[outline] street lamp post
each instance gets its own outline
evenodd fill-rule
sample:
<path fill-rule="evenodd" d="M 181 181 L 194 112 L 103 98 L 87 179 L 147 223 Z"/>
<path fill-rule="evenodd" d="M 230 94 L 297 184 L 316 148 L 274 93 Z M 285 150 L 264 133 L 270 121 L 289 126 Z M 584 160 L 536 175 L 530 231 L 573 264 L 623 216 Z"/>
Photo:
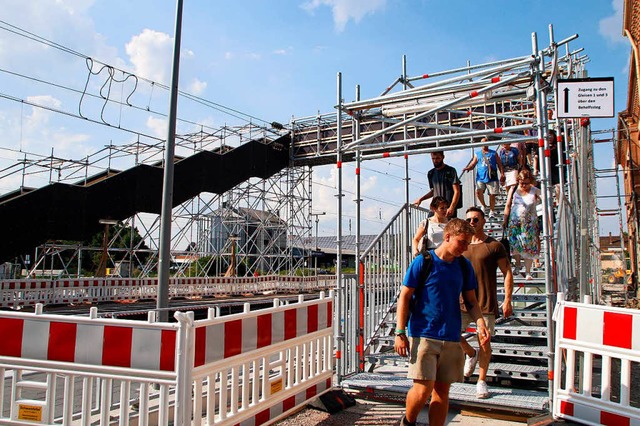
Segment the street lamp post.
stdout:
<path fill-rule="evenodd" d="M 183 0 L 176 0 L 175 30 L 172 69 L 167 135 L 165 146 L 163 184 L 160 226 L 158 274 L 158 287 L 157 300 L 158 318 L 160 322 L 168 322 L 169 288 L 169 280 L 171 256 L 170 250 L 171 242 L 171 231 L 173 195 L 175 138 L 177 111 L 180 49 L 181 41 L 182 15 Z"/>

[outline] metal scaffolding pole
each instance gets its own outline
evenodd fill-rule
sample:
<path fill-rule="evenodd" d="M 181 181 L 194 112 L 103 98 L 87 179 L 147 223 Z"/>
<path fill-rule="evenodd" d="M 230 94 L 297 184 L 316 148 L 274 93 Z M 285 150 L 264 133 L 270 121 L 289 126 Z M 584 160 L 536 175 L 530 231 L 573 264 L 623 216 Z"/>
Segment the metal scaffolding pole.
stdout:
<path fill-rule="evenodd" d="M 553 270 L 551 255 L 550 220 L 552 214 L 547 186 L 549 171 L 549 161 L 544 161 L 548 143 L 546 140 L 546 104 L 544 101 L 546 94 L 541 85 L 541 79 L 544 72 L 544 58 L 543 53 L 538 50 L 537 34 L 532 32 L 532 55 L 536 56 L 537 62 L 534 66 L 534 83 L 537 99 L 537 118 L 539 162 L 539 170 L 542 186 L 541 191 L 543 210 L 543 237 L 545 246 L 545 280 L 546 306 L 547 318 L 552 318 L 555 296 L 551 274 Z M 547 329 L 547 344 L 549 351 L 547 355 L 548 359 L 549 383 L 549 398 L 553 398 L 554 339 L 553 336 L 553 323 L 549 322 Z"/>
<path fill-rule="evenodd" d="M 364 289 L 364 268 L 360 261 L 361 249 L 361 207 L 362 203 L 361 190 L 361 162 L 360 151 L 356 150 L 356 196 L 355 200 L 356 206 L 356 229 L 355 252 L 355 258 L 358 290 L 356 296 L 358 311 L 358 331 L 359 359 L 359 367 L 360 371 L 364 371 L 364 326 L 364 302 L 365 298 Z M 354 128 L 353 130 L 355 138 L 359 138 L 360 132 L 360 119 L 358 113 L 354 118 Z M 360 99 L 360 86 L 357 84 L 355 97 L 356 101 Z"/>
<path fill-rule="evenodd" d="M 579 293 L 580 301 L 584 301 L 586 296 L 592 296 L 591 290 L 589 285 L 589 254 L 590 250 L 589 233 L 590 231 L 589 226 L 590 204 L 588 201 L 589 191 L 588 187 L 589 179 L 588 180 L 589 173 L 587 169 L 588 165 L 588 153 L 589 135 L 587 131 L 587 125 L 583 121 L 579 130 L 580 143 L 579 148 L 579 166 L 580 170 L 579 177 L 580 215 L 580 272 Z"/>
<path fill-rule="evenodd" d="M 342 275 L 342 200 L 344 196 L 342 184 L 342 107 L 343 100 L 342 93 L 342 75 L 339 71 L 337 74 L 337 139 L 336 160 L 336 178 L 337 228 L 336 251 L 337 249 L 336 262 L 336 285 L 337 291 L 336 295 L 337 299 L 336 304 L 336 318 L 335 347 L 337 351 L 336 358 L 337 381 L 341 382 L 343 374 L 344 362 L 341 358 L 344 351 L 344 319 L 343 312 L 345 312 L 345 296 L 344 281 Z"/>

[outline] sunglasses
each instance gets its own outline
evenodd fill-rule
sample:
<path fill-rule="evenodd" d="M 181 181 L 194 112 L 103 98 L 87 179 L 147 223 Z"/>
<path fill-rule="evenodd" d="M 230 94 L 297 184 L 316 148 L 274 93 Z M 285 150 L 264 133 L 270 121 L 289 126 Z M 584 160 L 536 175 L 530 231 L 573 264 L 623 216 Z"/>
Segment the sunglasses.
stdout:
<path fill-rule="evenodd" d="M 466 221 L 470 223 L 476 223 L 480 222 L 480 218 L 476 217 L 472 217 L 474 218 L 466 218 Z"/>

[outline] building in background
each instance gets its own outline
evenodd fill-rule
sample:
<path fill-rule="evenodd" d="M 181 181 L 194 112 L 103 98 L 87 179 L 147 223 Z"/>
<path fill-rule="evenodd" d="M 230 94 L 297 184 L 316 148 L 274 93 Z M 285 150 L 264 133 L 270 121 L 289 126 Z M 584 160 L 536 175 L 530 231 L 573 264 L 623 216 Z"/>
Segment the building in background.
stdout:
<path fill-rule="evenodd" d="M 629 40 L 631 44 L 627 105 L 625 110 L 618 114 L 618 139 L 616 147 L 616 161 L 622 168 L 624 175 L 625 204 L 627 216 L 628 246 L 631 262 L 631 269 L 634 289 L 638 289 L 639 253 L 639 243 L 640 217 L 639 213 L 640 203 L 640 147 L 638 137 L 638 125 L 640 120 L 640 4 L 637 0 L 624 0 L 623 33 Z"/>

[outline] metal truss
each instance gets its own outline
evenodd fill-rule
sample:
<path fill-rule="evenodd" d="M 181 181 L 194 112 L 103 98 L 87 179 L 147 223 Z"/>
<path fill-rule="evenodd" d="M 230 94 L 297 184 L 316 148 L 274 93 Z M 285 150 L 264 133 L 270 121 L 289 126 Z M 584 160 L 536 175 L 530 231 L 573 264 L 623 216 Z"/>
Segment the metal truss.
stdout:
<path fill-rule="evenodd" d="M 220 195 L 204 193 L 174 208 L 172 216 L 172 276 L 206 276 L 224 273 L 230 262 L 232 248 L 230 236 L 238 236 L 236 256 L 245 274 L 301 273 L 311 247 L 311 169 L 306 166 L 295 166 L 286 169 L 267 179 L 251 179 Z M 139 141 L 121 146 L 112 144 L 81 160 L 56 158 L 53 151 L 49 158 L 28 153 L 16 164 L 2 171 L 0 178 L 21 176 L 21 193 L 43 184 L 56 182 L 84 184 L 139 164 L 161 165 L 163 148 L 163 143 L 148 144 Z M 136 276 L 143 277 L 156 275 L 158 261 L 159 215 L 140 213 L 121 222 L 117 232 L 109 239 L 107 267 L 114 271 L 120 262 L 129 262 Z M 283 133 L 250 124 L 239 126 L 225 126 L 211 133 L 202 131 L 178 136 L 176 144 L 176 157 L 183 158 L 204 150 L 224 153 L 248 141 L 258 139 L 271 139 Z M 104 249 L 60 241 L 51 241 L 37 248 L 35 257 L 29 268 L 34 274 L 66 277 L 81 276 L 86 257 Z M 134 227 L 143 239 L 136 244 L 125 246 L 123 232 L 130 232 Z"/>

